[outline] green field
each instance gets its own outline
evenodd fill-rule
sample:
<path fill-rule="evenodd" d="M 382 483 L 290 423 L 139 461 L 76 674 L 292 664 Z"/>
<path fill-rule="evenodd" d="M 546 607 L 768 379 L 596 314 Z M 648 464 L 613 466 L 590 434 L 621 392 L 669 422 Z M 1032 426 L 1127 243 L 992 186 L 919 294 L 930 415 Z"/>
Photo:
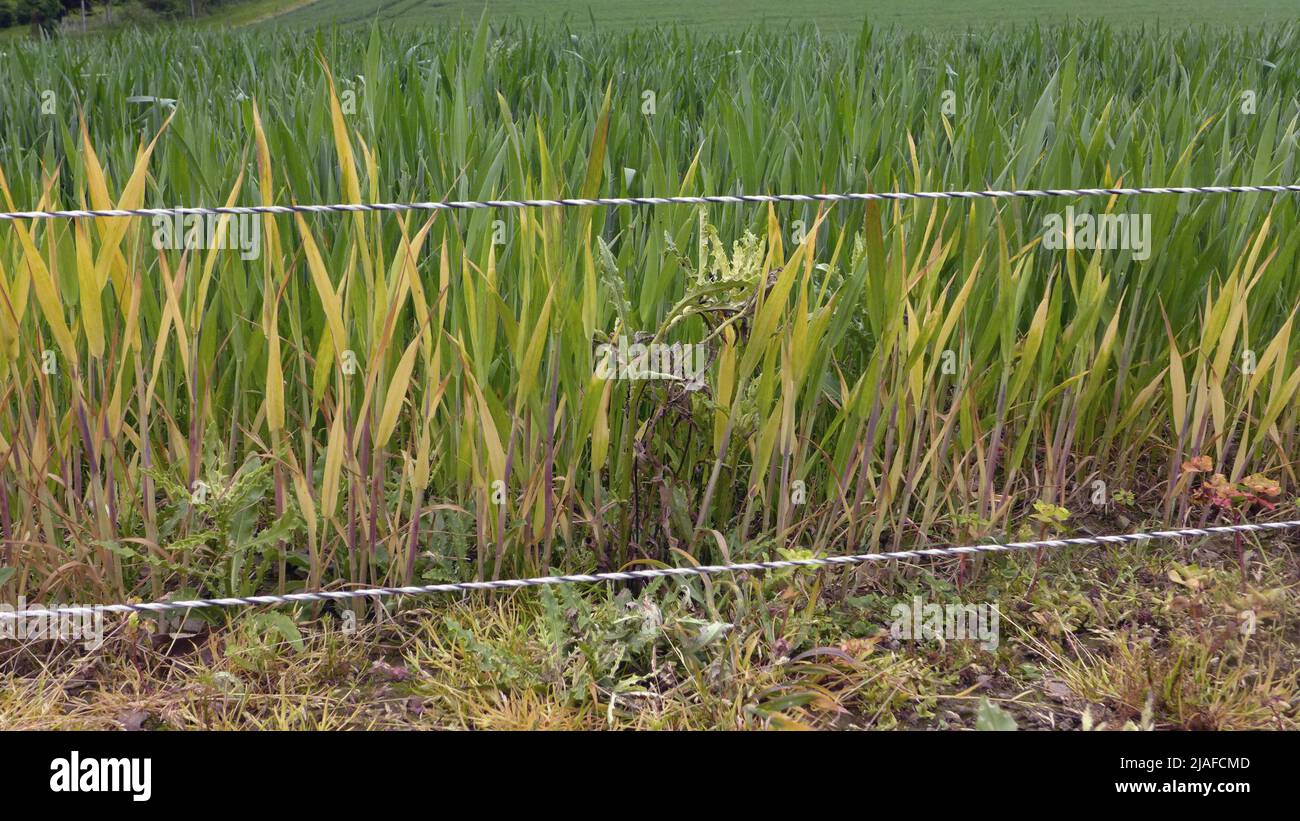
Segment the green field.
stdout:
<path fill-rule="evenodd" d="M 54 507 L 15 506 L 13 527 L 50 547 L 23 551 L 10 585 L 36 584 L 71 554 L 78 562 L 60 581 L 123 593 L 181 583 L 224 592 L 461 574 L 527 573 L 560 561 L 616 566 L 633 558 L 669 559 L 672 544 L 712 555 L 705 528 L 755 548 L 774 536 L 819 551 L 844 542 L 896 547 L 942 528 L 1008 529 L 1035 499 L 1073 504 L 1098 476 L 1128 488 L 1162 517 L 1187 516 L 1196 504 L 1178 465 L 1204 455 L 1233 482 L 1263 471 L 1282 481 L 1295 473 L 1298 257 L 1294 199 L 1249 196 L 1153 199 L 1109 204 L 1150 216 L 1149 248 L 1092 254 L 1039 247 L 1056 202 L 834 206 L 803 249 L 798 246 L 820 213 L 806 206 L 623 209 L 545 214 L 473 212 L 432 218 L 268 219 L 257 257 L 211 251 L 173 294 L 163 284 L 197 259 L 152 245 L 148 221 L 82 237 L 63 221 L 0 233 L 6 299 L 24 307 L 0 318 L 4 381 L 15 400 L 0 409 L 11 491 Z M 308 39 L 283 31 L 244 36 L 174 32 L 22 47 L 0 64 L 4 171 L 14 203 L 60 205 L 120 195 L 148 204 L 522 197 L 565 193 L 784 192 L 1169 183 L 1289 182 L 1297 178 L 1294 32 L 1127 34 L 1103 26 L 990 35 L 818 37 L 807 32 L 706 40 L 684 31 L 574 39 L 555 29 L 492 30 L 485 24 L 435 33 L 357 29 Z M 682 393 L 654 382 L 593 381 L 596 344 L 635 335 L 707 347 L 713 393 Z M 215 531 L 182 499 L 144 503 L 162 489 L 237 484 L 247 473 L 254 499 L 277 487 L 276 547 L 253 562 L 227 552 L 271 523 L 255 504 Z M 84 518 L 73 488 L 113 499 L 114 518 Z M 790 303 L 769 307 L 753 290 L 776 268 Z M 426 528 L 446 543 L 429 565 L 412 550 Z M 817 502 L 804 513 L 782 488 L 797 480 Z M 473 523 L 506 498 L 510 515 L 486 530 Z M 71 379 L 52 379 L 34 361 L 57 354 Z M 421 237 L 417 267 L 401 266 L 403 242 Z M 541 491 L 544 476 L 565 477 L 552 498 Z M 138 156 L 141 138 L 157 136 L 152 155 Z M 1241 372 L 1245 351 L 1263 370 Z"/>
<path fill-rule="evenodd" d="M 865 18 L 874 24 L 912 29 L 947 30 L 980 29 L 999 24 L 1058 24 L 1074 20 L 1103 20 L 1116 26 L 1205 24 L 1217 26 L 1265 24 L 1300 19 L 1300 10 L 1289 0 L 1241 0 L 1228 5 L 1212 0 L 1101 0 L 1077 5 L 1043 0 L 968 0 L 832 0 L 803 4 L 779 0 L 723 0 L 706 4 L 684 0 L 558 0 L 554 2 L 507 0 L 486 3 L 476 0 L 320 0 L 277 19 L 279 25 L 310 26 L 378 20 L 404 24 L 442 23 L 475 18 L 485 9 L 492 21 L 562 22 L 576 31 L 589 28 L 593 19 L 598 27 L 617 29 L 670 25 L 715 33 L 735 32 L 751 25 L 776 30 L 811 23 L 826 31 L 857 31 Z"/>
<path fill-rule="evenodd" d="M 568 0 L 541 3 L 516 0 L 484 3 L 480 0 L 228 0 L 220 6 L 202 8 L 196 22 L 183 15 L 172 21 L 135 3 L 123 15 L 119 1 L 116 28 L 126 25 L 157 28 L 175 25 L 206 30 L 231 28 L 284 26 L 293 29 L 370 24 L 375 21 L 402 26 L 436 26 L 473 21 L 485 14 L 494 23 L 554 24 L 579 32 L 592 29 L 614 31 L 671 25 L 719 36 L 754 27 L 773 32 L 810 25 L 824 32 L 856 33 L 867 20 L 877 27 L 919 31 L 982 31 L 1008 25 L 1058 25 L 1073 22 L 1101 21 L 1119 28 L 1146 27 L 1183 28 L 1189 26 L 1230 27 L 1272 25 L 1300 20 L 1300 10 L 1286 0 L 1240 0 L 1230 9 L 1209 0 L 1104 0 L 1075 7 L 1042 0 L 972 0 L 964 3 L 948 0 L 831 0 L 802 7 L 778 0 L 724 1 L 706 5 L 680 0 L 602 0 L 595 2 Z M 91 5 L 89 26 L 92 36 L 102 36 L 107 29 L 102 5 Z M 10 38 L 26 38 L 30 29 L 24 24 L 0 31 L 0 35 Z M 75 11 L 65 19 L 63 30 L 73 37 L 81 32 Z"/>

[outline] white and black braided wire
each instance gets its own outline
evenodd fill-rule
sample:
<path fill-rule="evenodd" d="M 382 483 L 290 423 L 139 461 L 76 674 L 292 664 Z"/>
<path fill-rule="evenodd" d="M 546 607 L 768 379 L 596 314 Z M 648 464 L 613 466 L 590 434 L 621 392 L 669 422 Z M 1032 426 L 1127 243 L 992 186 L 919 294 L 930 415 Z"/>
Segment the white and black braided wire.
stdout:
<path fill-rule="evenodd" d="M 651 197 L 625 197 L 384 203 L 350 203 L 205 207 L 201 206 L 127 209 L 107 209 L 0 212 L 0 221 L 125 217 L 250 215 L 263 214 L 430 211 L 575 207 L 605 207 L 689 204 L 798 203 L 967 199 L 984 199 L 1249 193 L 1300 193 L 1300 184 L 1284 185 L 1256 185 L 995 190 L 909 192 L 793 194 L 751 194 Z"/>
<path fill-rule="evenodd" d="M 668 577 L 699 576 L 780 569 L 854 565 L 866 563 L 1077 546 L 1116 544 L 1300 528 L 1300 520 L 1278 522 L 1237 524 L 1233 525 L 995 544 L 960 546 L 803 559 L 652 569 L 401 587 L 379 587 L 274 595 L 64 607 L 6 612 L 0 609 L 0 619 L 41 618 L 60 616 L 86 616 L 105 613 L 155 613 L 205 608 L 258 606 L 368 598 L 375 599 L 392 597 L 558 585 L 640 580 Z"/>

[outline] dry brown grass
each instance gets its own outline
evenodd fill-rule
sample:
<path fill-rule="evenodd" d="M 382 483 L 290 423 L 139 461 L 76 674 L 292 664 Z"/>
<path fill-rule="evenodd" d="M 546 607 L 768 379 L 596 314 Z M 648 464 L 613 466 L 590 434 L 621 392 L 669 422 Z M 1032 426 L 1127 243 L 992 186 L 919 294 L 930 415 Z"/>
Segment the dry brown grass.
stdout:
<path fill-rule="evenodd" d="M 300 649 L 247 616 L 173 636 L 154 633 L 151 622 L 117 622 L 100 649 L 88 652 L 77 645 L 9 645 L 0 657 L 0 726 L 12 729 L 381 729 L 386 728 L 593 729 L 973 727 L 984 698 L 1008 711 L 1022 728 L 1289 729 L 1300 727 L 1295 591 L 1300 575 L 1294 550 L 1280 539 L 1251 552 L 1250 577 L 1242 583 L 1230 543 L 1165 549 L 1078 552 L 1050 559 L 1031 595 L 1031 558 L 991 561 L 961 598 L 998 600 L 1003 613 L 1001 646 L 992 654 L 971 643 L 899 644 L 883 630 L 890 604 L 921 590 L 939 600 L 953 566 L 869 577 L 808 574 L 714 585 L 710 595 L 667 586 L 618 600 L 600 589 L 544 600 L 535 590 L 493 600 L 431 601 L 345 634 L 331 616 L 307 624 Z M 733 625 L 710 643 L 699 644 L 700 630 L 716 619 Z M 1256 633 L 1242 637 L 1239 614 L 1249 608 L 1257 613 Z"/>

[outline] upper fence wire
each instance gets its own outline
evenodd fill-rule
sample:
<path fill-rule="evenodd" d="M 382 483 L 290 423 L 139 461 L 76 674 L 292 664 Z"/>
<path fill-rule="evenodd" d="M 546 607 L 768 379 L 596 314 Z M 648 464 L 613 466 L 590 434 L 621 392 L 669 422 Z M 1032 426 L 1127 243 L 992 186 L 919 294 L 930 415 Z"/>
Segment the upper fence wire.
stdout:
<path fill-rule="evenodd" d="M 607 207 L 697 204 L 827 203 L 846 202 L 941 200 L 971 200 L 1114 196 L 1176 195 L 1263 193 L 1300 193 L 1300 184 L 1278 185 L 1184 186 L 1176 187 L 1108 187 L 1063 189 L 953 190 L 911 192 L 868 192 L 801 194 L 744 194 L 654 197 L 627 197 L 362 203 L 307 204 L 205 207 L 201 206 L 121 209 L 44 210 L 0 212 L 0 221 L 203 215 L 207 216 L 273 214 L 436 211 L 584 207 Z"/>

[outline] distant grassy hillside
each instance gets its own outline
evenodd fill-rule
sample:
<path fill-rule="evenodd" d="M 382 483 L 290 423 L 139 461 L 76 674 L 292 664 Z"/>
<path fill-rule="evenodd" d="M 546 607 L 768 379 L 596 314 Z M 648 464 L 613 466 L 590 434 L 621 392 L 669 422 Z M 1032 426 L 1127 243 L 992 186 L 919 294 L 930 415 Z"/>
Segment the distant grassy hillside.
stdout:
<path fill-rule="evenodd" d="M 198 18 L 170 17 L 137 0 L 113 1 L 111 14 L 106 14 L 103 2 L 91 3 L 84 26 L 90 36 L 125 27 L 152 29 L 173 25 L 223 29 L 261 25 L 298 29 L 366 24 L 375 20 L 402 25 L 427 25 L 477 19 L 485 12 L 493 23 L 516 21 L 562 24 L 581 30 L 592 25 L 613 31 L 672 24 L 716 35 L 755 25 L 774 31 L 811 23 L 826 32 L 857 32 L 866 18 L 878 26 L 913 30 L 957 31 L 1006 25 L 1059 24 L 1077 20 L 1103 20 L 1116 27 L 1254 26 L 1300 20 L 1300 10 L 1292 0 L 1238 0 L 1230 10 L 1212 0 L 1100 0 L 1081 6 L 1034 0 L 830 0 L 804 5 L 778 0 L 719 0 L 708 4 L 679 0 L 453 0 L 231 0 L 216 6 L 200 7 Z M 0 0 L 0 37 L 26 37 L 32 29 L 29 23 L 6 23 L 3 7 L 18 0 Z M 74 8 L 55 28 L 64 35 L 77 35 L 83 32 L 83 20 Z"/>
<path fill-rule="evenodd" d="M 961 29 L 1007 23 L 1059 23 L 1074 19 L 1103 19 L 1115 25 L 1250 25 L 1300 19 L 1300 10 L 1294 0 L 1237 0 L 1230 7 L 1216 0 L 1098 0 L 1085 4 L 1066 4 L 1042 0 L 824 0 L 815 4 L 792 3 L 787 0 L 717 0 L 707 3 L 684 0 L 562 0 L 496 0 L 486 3 L 481 0 L 317 0 L 273 19 L 275 24 L 297 26 L 358 23 L 378 17 L 385 21 L 417 24 L 478 17 L 485 6 L 494 20 L 567 21 L 575 26 L 595 24 L 616 29 L 676 23 L 696 29 L 721 32 L 756 23 L 775 28 L 801 23 L 813 23 L 826 30 L 857 30 L 866 16 L 876 23 L 918 29 Z"/>
<path fill-rule="evenodd" d="M 266 21 L 314 2 L 310 0 L 213 0 L 194 4 L 195 16 L 191 17 L 187 0 L 173 3 L 169 14 L 167 5 L 136 0 L 87 0 L 84 17 L 76 4 L 65 4 L 63 15 L 49 15 L 43 28 L 52 36 L 98 36 L 128 28 L 151 30 L 172 26 L 227 29 Z M 26 38 L 42 27 L 32 23 L 33 7 L 23 5 L 30 0 L 0 0 L 0 38 Z"/>

